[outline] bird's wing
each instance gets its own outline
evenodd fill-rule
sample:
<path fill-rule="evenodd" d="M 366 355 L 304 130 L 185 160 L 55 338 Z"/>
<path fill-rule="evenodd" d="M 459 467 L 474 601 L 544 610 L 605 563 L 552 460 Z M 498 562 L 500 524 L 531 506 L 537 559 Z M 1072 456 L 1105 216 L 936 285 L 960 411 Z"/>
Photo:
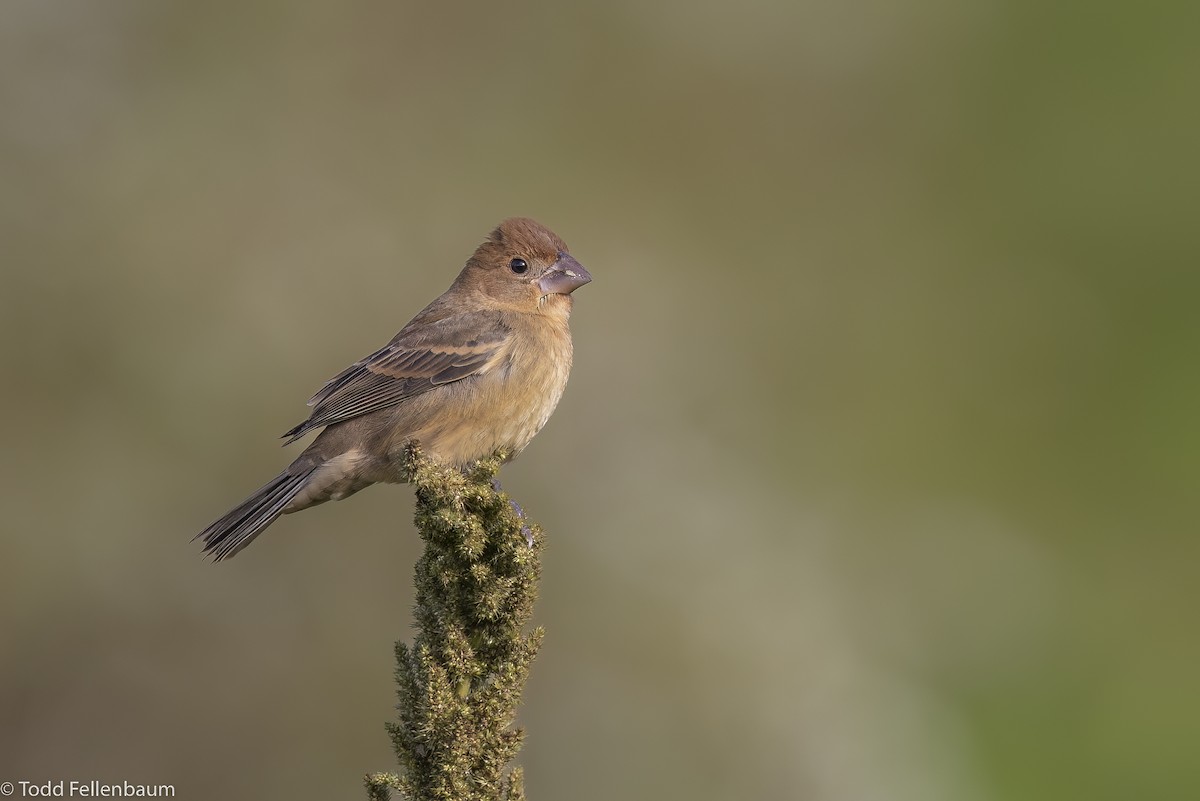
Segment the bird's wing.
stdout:
<path fill-rule="evenodd" d="M 475 312 L 452 316 L 435 322 L 409 324 L 386 346 L 352 365 L 327 382 L 307 403 L 313 407 L 310 418 L 283 435 L 291 443 L 313 429 L 343 421 L 398 404 L 441 385 L 464 379 L 483 370 L 498 356 L 510 331 L 494 314 Z"/>

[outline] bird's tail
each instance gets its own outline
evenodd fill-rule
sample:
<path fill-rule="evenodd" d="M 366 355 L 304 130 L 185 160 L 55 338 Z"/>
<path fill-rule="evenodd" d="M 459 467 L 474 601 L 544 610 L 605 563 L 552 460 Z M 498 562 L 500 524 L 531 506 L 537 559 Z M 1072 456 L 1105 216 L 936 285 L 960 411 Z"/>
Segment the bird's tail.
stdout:
<path fill-rule="evenodd" d="M 234 555 L 248 544 L 278 518 L 288 504 L 303 488 L 312 473 L 312 469 L 296 471 L 294 465 L 269 482 L 240 504 L 210 525 L 193 539 L 203 539 L 204 553 L 211 554 L 217 562 Z"/>

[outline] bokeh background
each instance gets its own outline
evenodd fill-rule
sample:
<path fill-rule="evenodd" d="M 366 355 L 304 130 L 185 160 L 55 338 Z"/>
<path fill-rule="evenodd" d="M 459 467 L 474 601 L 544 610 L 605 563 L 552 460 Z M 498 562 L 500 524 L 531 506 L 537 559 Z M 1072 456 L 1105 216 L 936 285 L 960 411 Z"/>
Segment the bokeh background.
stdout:
<path fill-rule="evenodd" d="M 576 296 L 576 369 L 557 415 L 504 481 L 549 534 L 538 620 L 549 632 L 522 707 L 530 798 L 783 799 L 850 801 L 1189 799 L 1200 797 L 1197 497 L 1200 480 L 1200 237 L 1197 3 L 868 2 L 199 3 L 7 1 L 0 6 L 0 356 L 3 360 L 0 546 L 0 780 L 92 779 L 174 783 L 181 799 L 359 798 L 361 775 L 394 766 L 383 724 L 392 714 L 391 642 L 410 636 L 411 570 L 419 550 L 408 487 L 384 487 L 283 520 L 232 563 L 206 564 L 188 538 L 287 462 L 274 437 L 305 416 L 304 398 L 347 363 L 374 349 L 447 285 L 477 242 L 504 216 L 532 215 L 558 230 L 597 279 Z"/>

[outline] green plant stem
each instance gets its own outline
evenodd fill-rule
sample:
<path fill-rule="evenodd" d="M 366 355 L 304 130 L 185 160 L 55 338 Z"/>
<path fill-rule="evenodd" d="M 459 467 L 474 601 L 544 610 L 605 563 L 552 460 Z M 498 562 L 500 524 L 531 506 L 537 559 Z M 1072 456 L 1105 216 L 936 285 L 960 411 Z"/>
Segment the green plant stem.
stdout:
<path fill-rule="evenodd" d="M 519 766 L 506 770 L 522 744 L 523 731 L 512 727 L 530 665 L 544 636 L 540 627 L 526 634 L 536 596 L 543 539 L 540 529 L 517 515 L 506 495 L 491 483 L 504 458 L 504 454 L 482 461 L 467 474 L 435 464 L 413 451 L 409 466 L 417 497 L 415 521 L 426 548 L 416 567 L 415 639 L 412 645 L 396 643 L 397 719 L 387 726 L 401 768 L 399 773 L 375 773 L 365 777 L 370 800 L 387 801 L 394 789 L 411 801 L 523 801 L 523 778 Z"/>

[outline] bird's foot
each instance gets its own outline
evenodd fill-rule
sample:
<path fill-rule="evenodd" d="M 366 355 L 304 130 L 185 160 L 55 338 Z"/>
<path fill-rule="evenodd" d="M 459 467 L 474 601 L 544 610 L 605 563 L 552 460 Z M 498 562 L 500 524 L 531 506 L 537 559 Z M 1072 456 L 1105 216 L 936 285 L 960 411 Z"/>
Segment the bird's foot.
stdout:
<path fill-rule="evenodd" d="M 530 527 L 522 521 L 521 531 L 525 538 L 528 547 L 533 548 L 534 544 L 533 534 Z M 524 522 L 526 516 L 521 507 L 515 500 L 509 498 L 509 503 L 517 517 Z"/>
<path fill-rule="evenodd" d="M 528 545 L 531 549 L 534 545 L 534 540 L 531 528 L 526 524 L 522 522 L 521 531 Z M 517 501 L 510 498 L 508 501 L 514 512 L 519 519 L 524 520 L 526 516 L 522 508 Z M 492 478 L 491 483 L 494 490 L 498 493 L 503 492 L 500 482 L 498 478 Z"/>

